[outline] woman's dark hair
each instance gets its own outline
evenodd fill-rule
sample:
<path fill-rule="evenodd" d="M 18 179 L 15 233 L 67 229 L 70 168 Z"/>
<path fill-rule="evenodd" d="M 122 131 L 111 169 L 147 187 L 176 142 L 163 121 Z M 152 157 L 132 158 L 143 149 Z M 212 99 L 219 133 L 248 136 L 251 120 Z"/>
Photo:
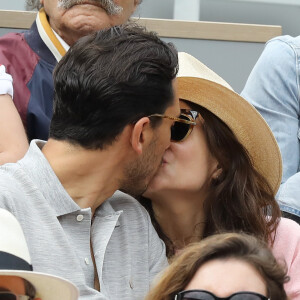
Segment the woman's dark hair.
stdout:
<path fill-rule="evenodd" d="M 186 101 L 192 110 L 196 110 L 200 113 L 204 120 L 203 128 L 209 149 L 212 155 L 217 160 L 222 172 L 216 180 L 212 179 L 209 193 L 204 202 L 204 209 L 206 220 L 202 238 L 218 233 L 233 231 L 243 232 L 254 235 L 264 241 L 273 243 L 278 222 L 281 215 L 280 209 L 275 199 L 275 195 L 267 181 L 254 167 L 247 151 L 237 139 L 233 132 L 225 123 L 212 113 L 206 109 L 200 106 Z M 147 199 L 142 197 L 140 201 L 148 211 L 151 217 L 153 224 L 161 239 L 165 242 L 167 250 L 167 255 L 170 259 L 175 253 L 175 247 L 172 242 L 162 230 L 155 217 L 151 202 Z"/>
<path fill-rule="evenodd" d="M 249 264 L 257 271 L 265 282 L 267 290 L 267 297 L 273 300 L 287 300 L 287 296 L 284 289 L 284 283 L 290 279 L 286 274 L 286 266 L 278 263 L 272 253 L 268 248 L 267 244 L 253 236 L 239 233 L 225 233 L 216 235 L 203 239 L 201 242 L 189 245 L 172 263 L 165 271 L 157 284 L 150 292 L 145 300 L 172 300 L 178 292 L 183 291 L 188 284 L 192 279 L 199 268 L 206 263 L 213 260 L 220 260 L 235 259 Z"/>

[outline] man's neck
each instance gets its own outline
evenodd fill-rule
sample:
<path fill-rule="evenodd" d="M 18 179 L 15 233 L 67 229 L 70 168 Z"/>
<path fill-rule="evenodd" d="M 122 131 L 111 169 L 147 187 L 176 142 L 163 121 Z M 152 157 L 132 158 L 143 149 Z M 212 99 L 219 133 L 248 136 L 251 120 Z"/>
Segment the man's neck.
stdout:
<path fill-rule="evenodd" d="M 66 142 L 50 139 L 43 148 L 42 151 L 62 185 L 73 200 L 82 208 L 91 207 L 93 212 L 108 198 L 112 196 L 114 192 L 118 189 L 122 174 L 122 165 L 121 161 L 124 160 L 122 153 L 118 147 L 110 147 L 106 150 L 88 150 L 81 147 L 72 145 Z"/>

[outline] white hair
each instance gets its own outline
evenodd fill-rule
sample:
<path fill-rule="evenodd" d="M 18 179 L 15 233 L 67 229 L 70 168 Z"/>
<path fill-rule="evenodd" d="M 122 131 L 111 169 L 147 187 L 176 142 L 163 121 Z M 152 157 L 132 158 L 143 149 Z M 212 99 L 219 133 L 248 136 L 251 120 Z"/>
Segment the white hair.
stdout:
<path fill-rule="evenodd" d="M 38 10 L 42 7 L 42 3 L 41 5 L 40 0 L 26 0 L 26 5 L 25 3 L 26 10 L 36 10 L 34 9 Z"/>

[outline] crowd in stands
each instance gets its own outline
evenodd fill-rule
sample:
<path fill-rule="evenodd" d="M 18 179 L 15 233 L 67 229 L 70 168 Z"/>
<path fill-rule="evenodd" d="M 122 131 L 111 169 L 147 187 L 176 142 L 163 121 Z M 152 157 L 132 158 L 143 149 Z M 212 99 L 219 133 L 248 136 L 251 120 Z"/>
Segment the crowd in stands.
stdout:
<path fill-rule="evenodd" d="M 178 52 L 173 44 L 162 41 L 156 34 L 134 23 L 130 17 L 142 0 L 27 0 L 27 7 L 39 10 L 31 29 L 22 33 L 10 33 L 0 38 L 0 300 L 94 299 L 119 300 L 212 300 L 216 299 L 287 300 L 300 300 L 300 201 L 299 197 L 300 139 L 299 121 L 300 93 L 300 39 L 283 36 L 269 41 L 251 74 L 241 95 L 235 92 L 226 81 L 189 53 Z"/>

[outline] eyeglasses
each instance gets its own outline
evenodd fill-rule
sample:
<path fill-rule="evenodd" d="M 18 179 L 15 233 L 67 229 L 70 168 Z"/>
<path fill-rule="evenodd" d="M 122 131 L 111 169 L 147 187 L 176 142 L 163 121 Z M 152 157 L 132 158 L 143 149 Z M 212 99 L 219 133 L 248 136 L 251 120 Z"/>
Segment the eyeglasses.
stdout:
<path fill-rule="evenodd" d="M 208 291 L 202 290 L 189 290 L 180 292 L 177 295 L 176 294 L 174 300 L 271 300 L 266 297 L 262 295 L 257 293 L 244 291 L 245 292 L 238 292 L 233 294 L 228 297 L 222 298 L 216 296 L 212 293 Z"/>
<path fill-rule="evenodd" d="M 167 118 L 171 120 L 175 121 L 172 127 L 171 128 L 171 140 L 174 142 L 180 142 L 186 139 L 189 135 L 192 132 L 193 128 L 196 124 L 195 120 L 199 114 L 197 111 L 192 111 L 182 110 L 182 112 L 178 118 L 176 117 L 172 117 L 165 115 L 158 114 L 154 114 L 147 117 L 156 117 Z"/>
<path fill-rule="evenodd" d="M 4 291 L 6 292 L 0 292 L 0 300 L 30 300 L 34 299 L 30 297 L 31 296 L 23 295 L 18 295 L 11 292 Z"/>

